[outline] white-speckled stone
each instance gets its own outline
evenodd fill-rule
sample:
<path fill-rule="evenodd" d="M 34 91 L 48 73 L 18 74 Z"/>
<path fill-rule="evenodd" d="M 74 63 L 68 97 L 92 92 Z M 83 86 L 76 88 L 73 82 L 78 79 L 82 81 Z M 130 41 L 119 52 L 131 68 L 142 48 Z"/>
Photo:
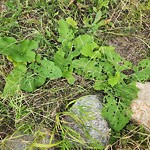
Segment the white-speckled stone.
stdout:
<path fill-rule="evenodd" d="M 137 83 L 137 87 L 139 88 L 138 97 L 137 99 L 133 100 L 131 107 L 133 112 L 132 119 L 135 121 L 139 124 L 143 124 L 149 132 L 150 130 L 150 82 L 146 82 L 145 84 L 139 83 Z"/>
<path fill-rule="evenodd" d="M 82 120 L 83 124 L 81 125 L 77 123 L 75 123 L 71 124 L 71 128 L 78 132 L 83 136 L 85 141 L 88 143 L 92 143 L 92 141 L 83 133 L 85 132 L 89 134 L 91 138 L 97 141 L 103 145 L 107 145 L 109 140 L 110 134 L 110 128 L 109 128 L 107 123 L 103 117 L 101 115 L 102 105 L 100 101 L 96 95 L 88 95 L 78 99 L 75 103 L 70 109 L 69 111 Z"/>

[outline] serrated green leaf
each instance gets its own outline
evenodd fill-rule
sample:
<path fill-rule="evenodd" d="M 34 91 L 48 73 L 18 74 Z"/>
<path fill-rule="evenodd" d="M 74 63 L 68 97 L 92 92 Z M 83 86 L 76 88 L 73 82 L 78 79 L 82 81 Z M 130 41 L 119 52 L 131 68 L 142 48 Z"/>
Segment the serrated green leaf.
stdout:
<path fill-rule="evenodd" d="M 115 97 L 111 96 L 107 96 L 106 99 L 107 99 L 107 103 L 105 105 L 102 111 L 102 114 L 106 120 L 108 120 L 111 127 L 114 131 L 118 132 L 123 129 L 128 122 L 129 122 L 131 114 L 131 110 L 129 109 L 128 108 L 125 103 L 119 102 L 117 104 L 117 100 L 116 102 Z"/>
<path fill-rule="evenodd" d="M 42 76 L 46 78 L 55 79 L 60 78 L 62 76 L 62 72 L 59 67 L 55 66 L 54 62 L 50 61 L 45 58 L 44 60 L 41 60 L 41 64 L 40 65 L 36 64 L 33 65 L 33 64 L 29 67 L 34 70 L 34 72 L 38 74 L 40 76 Z"/>
<path fill-rule="evenodd" d="M 93 42 L 94 42 L 94 38 L 91 36 L 87 34 L 83 34 L 85 35 L 81 35 L 76 38 L 73 42 L 73 43 L 75 47 L 75 49 L 80 51 L 85 44 L 89 43 L 89 44 Z"/>
<path fill-rule="evenodd" d="M 98 62 L 93 61 L 88 59 L 89 58 L 79 58 L 81 59 L 75 60 L 72 62 L 72 66 L 76 69 L 76 73 L 79 73 L 77 74 L 82 75 L 86 78 L 91 79 L 96 79 L 94 78 L 98 79 L 100 78 L 102 69 L 102 66 L 99 66 Z"/>
<path fill-rule="evenodd" d="M 132 78 L 138 80 L 136 81 L 141 82 L 145 81 L 150 80 L 150 60 L 146 59 L 142 59 L 144 60 L 140 61 L 137 67 L 134 67 L 135 75 L 134 73 Z"/>
<path fill-rule="evenodd" d="M 95 51 L 93 52 L 94 49 L 99 47 L 98 46 L 95 42 L 91 42 L 93 43 L 87 43 L 83 46 L 81 51 L 82 55 L 86 56 L 86 57 L 90 56 L 88 57 L 95 58 L 100 58 L 101 57 L 101 53 L 99 51 Z"/>
<path fill-rule="evenodd" d="M 56 66 L 55 66 L 54 62 L 50 61 L 46 59 L 45 59 L 41 61 L 41 67 L 37 70 L 37 74 L 38 73 L 46 77 L 46 78 L 55 79 L 60 78 L 62 75 L 62 71 Z"/>
<path fill-rule="evenodd" d="M 95 90 L 106 90 L 104 89 L 108 87 L 107 81 L 106 83 L 105 81 L 106 79 L 104 75 L 103 77 L 105 78 L 102 80 L 96 80 L 93 86 Z"/>
<path fill-rule="evenodd" d="M 65 54 L 62 49 L 59 49 L 54 56 L 54 63 L 58 66 L 63 70 L 63 67 L 62 66 L 65 61 L 65 57 L 64 59 Z"/>
<path fill-rule="evenodd" d="M 122 58 L 122 62 L 120 64 L 116 65 L 115 64 L 115 69 L 120 72 L 123 72 L 121 71 L 132 69 L 132 63 L 123 59 Z"/>
<path fill-rule="evenodd" d="M 62 75 L 61 69 L 56 66 L 55 66 L 54 62 L 50 61 L 45 58 L 45 59 L 39 61 L 39 64 L 34 63 L 30 64 L 29 68 L 35 72 L 33 74 L 30 70 L 26 75 L 26 76 L 22 81 L 21 89 L 26 91 L 28 92 L 32 92 L 39 87 L 45 83 L 46 79 L 46 78 L 50 78 L 51 80 L 54 79 L 60 78 Z"/>
<path fill-rule="evenodd" d="M 120 82 L 120 72 L 116 72 L 115 76 L 110 76 L 108 80 L 108 85 L 109 83 L 112 87 Z"/>
<path fill-rule="evenodd" d="M 113 74 L 115 71 L 114 66 L 111 62 L 107 61 L 107 59 L 102 60 L 104 61 L 99 62 L 100 66 L 104 67 L 103 68 L 103 71 L 109 76 Z"/>
<path fill-rule="evenodd" d="M 59 38 L 58 41 L 63 43 L 64 42 L 68 42 L 72 40 L 73 38 L 74 40 L 74 33 L 72 29 L 70 29 L 70 25 L 63 19 L 62 19 L 58 21 L 59 26 L 58 30 L 59 34 Z"/>
<path fill-rule="evenodd" d="M 138 88 L 136 86 L 136 82 L 132 82 L 129 84 L 127 84 L 123 82 L 120 83 L 122 84 L 118 84 L 115 86 L 114 87 L 115 92 L 116 90 L 115 95 L 122 98 L 126 101 L 126 104 L 130 105 L 132 100 L 136 98 L 137 96 Z"/>
<path fill-rule="evenodd" d="M 69 84 L 73 84 L 75 81 L 75 79 L 72 74 L 73 73 L 73 69 L 74 68 L 70 67 L 65 71 L 63 73 L 63 78 L 64 76 L 67 80 Z"/>
<path fill-rule="evenodd" d="M 102 46 L 101 45 L 100 50 L 103 54 L 104 55 L 108 58 L 106 59 L 112 63 L 112 64 L 117 65 L 118 65 L 121 60 L 122 62 L 122 60 L 121 56 L 114 51 L 116 49 L 114 47 L 110 46 Z"/>
<path fill-rule="evenodd" d="M 65 60 L 65 61 L 69 62 L 67 61 L 71 62 L 73 58 L 79 55 L 81 53 L 79 52 L 78 54 L 77 50 L 75 50 L 72 42 L 68 42 L 63 44 L 62 42 L 62 47 L 58 49 L 58 53 L 62 53 L 60 54 L 61 56 L 63 52 L 64 53 L 63 57 Z"/>

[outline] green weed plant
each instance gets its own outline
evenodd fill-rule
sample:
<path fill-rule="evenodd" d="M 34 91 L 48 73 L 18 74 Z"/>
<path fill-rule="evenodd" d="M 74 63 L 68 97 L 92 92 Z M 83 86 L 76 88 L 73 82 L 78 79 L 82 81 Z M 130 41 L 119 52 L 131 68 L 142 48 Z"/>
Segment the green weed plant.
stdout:
<path fill-rule="evenodd" d="M 138 89 L 136 87 L 136 82 L 138 81 L 143 82 L 150 79 L 150 60 L 145 59 L 140 62 L 138 66 L 134 66 L 129 62 L 124 59 L 118 54 L 114 51 L 115 49 L 114 47 L 105 45 L 106 46 L 102 46 L 98 45 L 95 41 L 94 36 L 87 34 L 80 34 L 78 28 L 76 21 L 75 21 L 70 17 L 65 20 L 61 18 L 58 22 L 58 34 L 59 32 L 58 42 L 60 43 L 55 54 L 54 53 L 53 61 L 48 60 L 46 57 L 40 57 L 42 56 L 35 51 L 38 49 L 38 41 L 30 40 L 17 41 L 14 37 L 0 37 L 0 54 L 5 55 L 13 64 L 13 69 L 10 73 L 5 79 L 6 83 L 3 92 L 3 96 L 13 96 L 17 92 L 21 90 L 28 92 L 32 92 L 45 83 L 46 79 L 51 79 L 49 80 L 57 79 L 62 77 L 67 79 L 68 83 L 75 84 L 75 79 L 74 74 L 77 74 L 85 78 L 93 81 L 93 88 L 98 91 L 103 91 L 105 96 L 104 97 L 104 107 L 102 113 L 104 117 L 109 123 L 112 129 L 116 132 L 118 132 L 123 129 L 130 119 L 131 113 L 130 107 L 132 99 L 136 98 Z M 126 72 L 133 69 L 134 73 L 130 75 L 126 74 Z M 97 20 L 94 21 L 96 24 Z"/>
<path fill-rule="evenodd" d="M 45 58 L 41 58 L 41 56 L 34 51 L 32 50 L 36 50 L 38 47 L 38 41 L 28 40 L 18 41 L 17 42 L 15 38 L 9 37 L 1 37 L 0 40 L 1 45 L 0 46 L 0 54 L 7 56 L 8 60 L 10 60 L 13 64 L 13 69 L 10 74 L 5 78 L 6 82 L 5 87 L 3 92 L 3 96 L 12 96 L 17 92 L 21 90 L 21 89 L 28 92 L 32 92 L 39 87 L 45 83 L 46 79 L 47 78 L 56 79 L 61 77 L 62 75 L 61 70 L 56 66 L 55 66 L 53 62 L 48 60 Z"/>

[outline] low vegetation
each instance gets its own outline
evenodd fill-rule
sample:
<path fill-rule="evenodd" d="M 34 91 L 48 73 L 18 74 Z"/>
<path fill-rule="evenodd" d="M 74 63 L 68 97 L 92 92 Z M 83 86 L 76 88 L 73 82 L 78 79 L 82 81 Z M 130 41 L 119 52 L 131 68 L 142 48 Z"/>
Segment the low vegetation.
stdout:
<path fill-rule="evenodd" d="M 144 82 L 150 80 L 149 39 L 149 15 L 150 1 L 142 1 L 96 0 L 89 1 L 79 0 L 48 1 L 44 0 L 35 0 L 31 2 L 27 0 L 24 1 L 18 0 L 1 1 L 0 36 L 0 92 L 1 90 L 0 99 L 0 122 L 0 135 L 2 145 L 6 139 L 10 139 L 18 133 L 28 134 L 32 133 L 36 139 L 41 138 L 46 134 L 40 130 L 44 128 L 49 129 L 50 139 L 50 144 L 41 144 L 36 141 L 31 145 L 31 148 L 43 148 L 47 149 L 53 147 L 61 149 L 73 149 L 72 145 L 66 137 L 67 131 L 63 126 L 63 118 L 66 114 L 69 104 L 79 97 L 89 94 L 96 94 L 102 97 L 104 106 L 102 113 L 104 117 L 108 122 L 112 130 L 110 144 L 104 149 L 133 149 L 149 149 L 149 136 L 142 126 L 139 126 L 130 121 L 132 113 L 130 107 L 132 100 L 136 98 L 138 90 L 136 87 L 136 82 Z M 77 142 L 76 149 L 83 146 L 89 149 L 98 149 L 98 147 L 89 147 L 74 136 L 71 137 Z M 118 43 L 126 38 L 129 42 L 133 42 L 131 52 L 128 52 L 129 47 L 124 41 L 119 45 Z M 126 47 L 127 50 L 121 50 L 121 46 Z M 127 52 L 133 54 L 127 58 Z M 116 38 L 116 44 L 113 43 Z"/>

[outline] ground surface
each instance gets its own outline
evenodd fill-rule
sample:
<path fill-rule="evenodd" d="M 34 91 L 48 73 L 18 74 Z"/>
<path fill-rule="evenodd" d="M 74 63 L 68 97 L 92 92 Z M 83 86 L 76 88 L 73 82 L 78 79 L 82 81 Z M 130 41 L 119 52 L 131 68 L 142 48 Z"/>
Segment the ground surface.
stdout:
<path fill-rule="evenodd" d="M 95 16 L 95 12 L 93 10 L 93 3 L 89 1 L 71 1 L 67 4 L 63 1 L 50 1 L 48 2 L 35 0 L 31 3 L 26 0 L 25 2 L 0 0 L 0 36 L 12 36 L 19 40 L 26 38 L 32 39 L 33 37 L 41 38 L 41 42 L 38 51 L 43 56 L 52 57 L 57 48 L 56 48 L 59 43 L 57 40 L 58 34 L 56 30 L 57 22 L 60 18 L 64 18 L 70 16 L 74 17 L 81 29 L 81 33 L 86 31 L 88 33 L 90 29 L 82 28 L 84 16 Z M 73 85 L 68 84 L 66 80 L 62 79 L 51 81 L 47 81 L 45 85 L 38 89 L 33 93 L 22 92 L 20 96 L 15 96 L 9 99 L 1 99 L 0 106 L 0 140 L 7 138 L 16 131 L 23 130 L 26 132 L 33 132 L 37 125 L 43 126 L 49 128 L 51 131 L 54 127 L 56 122 L 56 114 L 66 110 L 66 105 L 73 100 L 88 94 L 95 94 L 102 95 L 102 93 L 95 91 L 92 87 L 92 81 L 86 80 L 79 76 L 75 75 L 77 79 L 76 83 Z M 106 20 L 111 19 L 112 25 L 102 27 L 94 33 L 96 38 L 100 44 L 115 46 L 118 53 L 127 60 L 129 60 L 136 66 L 141 59 L 150 57 L 150 12 L 149 8 L 150 4 L 148 1 L 139 1 L 135 0 L 119 1 L 111 0 L 109 6 L 109 11 L 103 16 Z M 129 123 L 124 130 L 116 135 L 118 140 L 113 142 L 107 149 L 118 149 L 128 150 L 132 149 L 139 150 L 137 149 L 145 150 L 149 148 L 150 144 L 149 142 L 150 138 L 148 133 L 141 127 L 133 123 Z M 12 64 L 5 57 L 0 55 L 0 92 L 2 93 L 5 83 L 5 78 L 13 68 Z M 59 130 L 55 136 L 60 139 Z"/>

